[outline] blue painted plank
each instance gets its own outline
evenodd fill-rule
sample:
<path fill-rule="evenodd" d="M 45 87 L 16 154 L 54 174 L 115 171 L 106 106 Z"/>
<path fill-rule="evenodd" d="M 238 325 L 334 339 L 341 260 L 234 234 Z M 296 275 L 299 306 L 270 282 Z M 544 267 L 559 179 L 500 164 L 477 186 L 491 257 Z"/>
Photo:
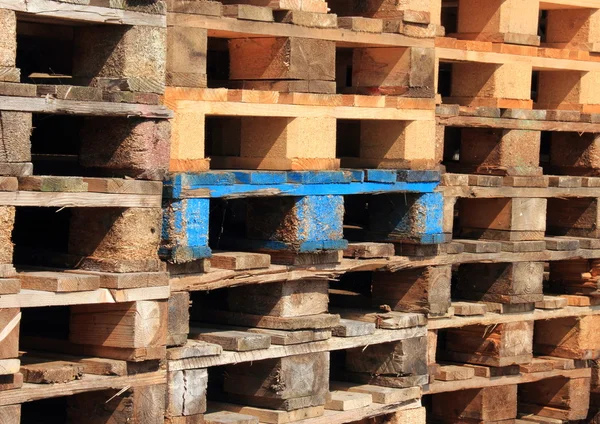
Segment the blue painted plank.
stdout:
<path fill-rule="evenodd" d="M 191 173 L 181 174 L 181 182 L 182 188 L 190 188 L 196 186 L 219 185 L 234 185 L 236 178 L 233 172 L 227 171 L 206 171 L 208 172 L 196 173 Z"/>
<path fill-rule="evenodd" d="M 298 244 L 272 240 L 240 239 L 236 238 L 227 240 L 227 243 L 233 245 L 242 250 L 260 250 L 283 251 L 293 251 L 301 253 L 312 253 L 327 250 L 342 250 L 347 248 L 348 244 L 348 240 L 334 240 L 312 241 L 305 241 Z"/>
<path fill-rule="evenodd" d="M 397 170 L 397 181 L 402 182 L 440 182 L 440 172 L 436 170 Z"/>
<path fill-rule="evenodd" d="M 399 182 L 391 184 L 383 183 L 366 182 L 361 183 L 321 184 L 283 184 L 269 185 L 237 184 L 229 186 L 198 186 L 187 189 L 185 197 L 190 198 L 217 198 L 240 197 L 252 197 L 276 195 L 281 196 L 308 196 L 331 195 L 346 195 L 380 193 L 398 193 L 402 192 L 413 193 L 422 193 L 433 192 L 438 184 L 434 182 L 418 183 L 411 183 Z M 181 191 L 173 190 L 172 195 L 174 199 L 181 195 Z M 198 192 L 194 193 L 195 188 Z"/>
<path fill-rule="evenodd" d="M 366 169 L 365 172 L 365 180 L 370 182 L 391 183 L 395 183 L 397 180 L 397 170 L 377 169 Z"/>
<path fill-rule="evenodd" d="M 236 178 L 236 183 L 248 184 L 265 185 L 282 184 L 286 183 L 287 179 L 287 173 L 283 171 L 256 171 L 251 170 L 247 171 L 232 171 Z"/>
<path fill-rule="evenodd" d="M 363 170 L 357 169 L 343 169 L 344 173 L 349 176 L 351 182 L 364 182 L 365 180 L 365 174 Z"/>
<path fill-rule="evenodd" d="M 296 184 L 320 184 L 343 183 L 350 183 L 350 178 L 342 171 L 290 171 L 287 175 L 288 182 Z"/>

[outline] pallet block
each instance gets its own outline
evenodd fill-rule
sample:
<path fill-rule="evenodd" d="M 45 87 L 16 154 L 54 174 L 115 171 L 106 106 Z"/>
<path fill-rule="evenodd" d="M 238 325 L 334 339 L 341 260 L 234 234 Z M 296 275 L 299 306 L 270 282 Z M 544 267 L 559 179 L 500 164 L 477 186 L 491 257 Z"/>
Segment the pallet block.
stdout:
<path fill-rule="evenodd" d="M 198 414 L 202 414 L 206 412 L 206 394 L 208 379 L 208 373 L 207 369 L 184 369 L 186 370 L 170 371 L 167 373 L 166 404 L 165 416 L 173 420 L 180 419 L 187 419 L 187 417 L 193 417 Z"/>
<path fill-rule="evenodd" d="M 189 292 L 171 292 L 168 301 L 168 318 L 167 339 L 166 344 L 169 346 L 184 346 L 187 342 L 188 336 L 190 329 L 189 323 L 190 319 L 190 315 L 189 311 L 190 307 L 190 296 Z"/>
<path fill-rule="evenodd" d="M 502 367 L 515 364 L 530 363 L 533 357 L 533 330 L 534 326 L 532 321 L 523 321 L 497 324 L 492 328 L 482 325 L 465 326 L 460 328 L 448 329 L 446 333 L 446 349 L 444 354 L 448 359 L 453 361 L 497 367 Z"/>
<path fill-rule="evenodd" d="M 167 330 L 168 310 L 166 301 L 139 301 L 115 304 L 71 306 L 69 341 L 74 344 L 96 346 L 97 350 L 104 353 L 97 355 L 102 357 L 120 359 L 117 352 L 142 351 L 146 349 L 156 347 L 165 347 L 167 339 Z M 137 361 L 147 359 L 141 354 Z"/>
<path fill-rule="evenodd" d="M 245 39 L 241 38 L 229 40 L 230 80 L 296 80 L 335 81 L 335 42 L 326 40 L 294 38 L 257 38 Z"/>
<path fill-rule="evenodd" d="M 544 264 L 540 262 L 515 262 L 513 263 L 485 263 L 461 264 L 457 276 L 454 298 L 489 302 L 513 304 L 528 303 L 534 303 L 543 300 L 543 284 Z"/>
<path fill-rule="evenodd" d="M 20 82 L 20 70 L 16 68 L 17 32 L 16 26 L 17 24 L 16 15 L 14 11 L 5 9 L 0 10 L 0 39 L 3 41 L 0 41 L 0 81 L 13 82 Z"/>
<path fill-rule="evenodd" d="M 191 262 L 197 259 L 207 258 L 211 257 L 211 250 L 208 245 L 209 229 L 210 200 L 206 198 L 190 198 L 165 202 L 163 213 L 162 235 L 159 253 L 162 259 L 175 264 Z"/>
<path fill-rule="evenodd" d="M 544 240 L 546 228 L 546 208 L 547 200 L 539 198 L 507 198 L 473 199 L 462 198 L 458 200 L 459 228 L 454 231 L 462 236 L 469 238 L 510 241 Z"/>
<path fill-rule="evenodd" d="M 426 384 L 428 380 L 427 349 L 427 337 L 423 336 L 391 342 L 350 349 L 346 351 L 345 365 L 347 378 L 358 383 L 371 384 L 382 386 L 403 388 Z"/>
<path fill-rule="evenodd" d="M 435 59 L 434 50 L 429 48 L 414 48 L 361 48 L 353 49 L 352 66 L 352 85 L 359 93 L 370 94 L 397 95 L 412 97 L 433 97 L 435 84 Z"/>
<path fill-rule="evenodd" d="M 166 83 L 168 86 L 183 87 L 207 87 L 207 46 L 208 42 L 207 29 L 201 28 L 170 26 L 167 31 Z"/>
<path fill-rule="evenodd" d="M 71 217 L 69 232 L 69 254 L 80 257 L 79 268 L 93 271 L 124 272 L 160 271 L 161 267 L 157 252 L 160 240 L 161 216 L 161 208 L 73 208 Z"/>
<path fill-rule="evenodd" d="M 488 387 L 477 389 L 460 390 L 431 395 L 432 408 L 431 412 L 436 422 L 453 424 L 460 423 L 487 423 L 502 422 L 517 419 L 517 385 L 502 385 L 504 386 Z"/>
<path fill-rule="evenodd" d="M 518 398 L 518 403 L 519 412 L 538 415 L 537 416 L 569 421 L 582 420 L 587 417 L 590 403 L 590 378 L 574 378 L 558 377 L 543 380 L 536 382 L 519 385 Z"/>
<path fill-rule="evenodd" d="M 432 169 L 439 165 L 439 159 L 436 154 L 436 130 L 435 121 L 431 120 L 405 121 L 394 121 L 364 120 L 360 122 L 360 139 L 357 157 L 342 157 L 342 167 L 362 168 L 395 169 Z M 419 143 L 414 143 L 415 138 L 422 141 Z"/>
<path fill-rule="evenodd" d="M 598 52 L 600 49 L 600 32 L 598 29 L 600 26 L 600 12 L 598 9 L 578 8 L 573 9 L 553 10 L 547 11 L 546 24 L 546 37 L 545 44 L 549 47 L 572 50 L 586 50 L 592 52 Z"/>
<path fill-rule="evenodd" d="M 600 71 L 554 71 L 550 72 L 540 72 L 538 84 L 538 96 L 535 108 L 544 109 L 574 110 L 586 113 L 598 113 L 600 110 L 600 95 L 595 88 L 600 80 Z"/>
<path fill-rule="evenodd" d="M 18 365 L 19 351 L 19 343 L 20 325 L 21 313 L 19 308 L 7 308 L 5 309 L 0 309 L 0 331 L 4 337 L 0 341 L 0 360 L 16 360 Z M 1 375 L 11 374 L 15 372 L 7 369 L 0 372 Z"/>
<path fill-rule="evenodd" d="M 228 399 L 240 404 L 273 409 L 282 409 L 288 411 L 325 404 L 329 388 L 329 352 L 321 352 L 302 355 L 298 355 L 234 365 L 226 365 L 225 370 L 226 374 L 223 388 Z"/>
<path fill-rule="evenodd" d="M 120 90 L 163 94 L 165 85 L 166 45 L 167 28 L 144 26 L 96 26 L 78 26 L 74 28 L 73 76 L 93 80 L 91 84 L 112 90 Z"/>
<path fill-rule="evenodd" d="M 141 179 L 162 180 L 168 169 L 168 162 L 170 143 L 170 123 L 166 120 L 153 120 L 138 118 L 121 118 L 87 117 L 84 122 L 81 132 L 82 141 L 79 159 L 82 166 L 107 173 L 111 176 L 119 175 Z"/>
<path fill-rule="evenodd" d="M 344 208 L 342 196 L 330 195 L 332 196 L 320 196 L 257 198 L 248 199 L 246 213 L 246 236 L 248 240 L 248 246 L 268 250 L 289 250 L 297 252 L 311 252 L 325 249 L 331 250 L 344 249 L 348 246 L 343 237 L 342 229 Z"/>
<path fill-rule="evenodd" d="M 402 242 L 422 244 L 436 244 L 445 241 L 442 228 L 444 207 L 444 200 L 441 193 L 412 194 L 408 193 L 391 193 L 387 194 L 370 196 L 368 200 L 368 227 L 367 235 L 371 241 L 379 241 Z"/>
<path fill-rule="evenodd" d="M 516 63 L 494 64 L 471 62 L 473 63 L 453 63 L 451 79 L 451 97 L 443 102 L 448 103 L 454 103 L 466 106 L 482 106 L 502 108 L 517 108 L 532 109 L 531 92 L 531 85 L 532 65 L 525 63 Z"/>
<path fill-rule="evenodd" d="M 569 132 L 551 132 L 550 153 L 550 162 L 551 170 L 564 175 L 573 175 L 596 176 L 600 175 L 600 157 L 598 150 L 600 147 L 600 139 L 594 134 L 590 134 L 586 133 L 582 134 Z"/>
<path fill-rule="evenodd" d="M 92 424 L 119 423 L 160 424 L 164 423 L 166 384 L 133 387 L 122 390 L 115 389 L 78 394 L 67 397 L 67 414 L 69 422 L 84 422 Z"/>
<path fill-rule="evenodd" d="M 15 175 L 31 173 L 31 143 L 30 138 L 32 130 L 32 113 L 5 111 L 0 111 L 0 175 Z M 2 51 L 0 45 L 0 52 Z"/>
<path fill-rule="evenodd" d="M 562 236 L 587 237 L 596 238 L 600 237 L 600 228 L 598 228 L 598 204 L 599 198 L 572 198 L 567 200 L 558 198 L 548 198 L 548 210 L 546 227 L 548 234 Z"/>
<path fill-rule="evenodd" d="M 216 155 L 211 157 L 213 168 L 242 169 L 288 170 L 328 170 L 339 169 L 339 159 L 336 159 L 335 145 L 336 135 L 336 118 L 322 117 L 242 117 L 239 131 L 234 131 L 235 126 L 229 130 L 228 137 L 217 141 L 222 145 Z M 219 152 L 225 155 L 219 157 Z"/>
<path fill-rule="evenodd" d="M 461 128 L 459 166 L 460 172 L 483 174 L 528 176 L 541 175 L 542 170 L 539 164 L 541 137 L 541 131 L 514 130 L 475 128 Z"/>
<path fill-rule="evenodd" d="M 538 19 L 539 7 L 536 2 L 513 0 L 506 1 L 500 0 L 489 1 L 484 4 L 476 0 L 458 0 L 458 15 L 457 38 L 504 43 L 531 45 L 540 45 L 540 38 L 537 34 L 538 30 Z"/>
<path fill-rule="evenodd" d="M 328 312 L 328 282 L 320 280 L 302 280 L 279 283 L 252 285 L 241 286 L 228 289 L 227 300 L 229 309 L 233 311 L 261 315 L 266 315 L 282 317 L 291 317 L 317 315 Z"/>
<path fill-rule="evenodd" d="M 600 358 L 600 338 L 598 335 L 597 329 L 600 322 L 600 316 L 592 315 L 591 316 L 556 318 L 558 319 L 536 321 L 534 336 L 534 349 L 536 353 L 566 358 L 581 359 L 596 359 Z"/>
<path fill-rule="evenodd" d="M 415 312 L 426 313 L 430 316 L 441 316 L 446 314 L 450 305 L 451 266 L 434 266 L 404 270 L 393 272 L 374 272 L 372 279 L 372 298 L 373 306 L 389 305 L 393 311 Z"/>

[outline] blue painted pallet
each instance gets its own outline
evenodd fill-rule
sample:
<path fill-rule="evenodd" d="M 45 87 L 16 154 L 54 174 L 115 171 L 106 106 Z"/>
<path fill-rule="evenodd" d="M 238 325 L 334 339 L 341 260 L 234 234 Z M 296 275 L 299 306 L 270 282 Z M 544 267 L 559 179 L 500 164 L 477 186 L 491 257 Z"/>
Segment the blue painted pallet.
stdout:
<path fill-rule="evenodd" d="M 368 232 L 376 237 L 373 241 L 386 240 L 400 241 L 405 240 L 425 244 L 434 244 L 443 241 L 442 221 L 443 196 L 433 192 L 441 177 L 436 171 L 388 170 L 344 170 L 336 171 L 213 171 L 196 174 L 173 174 L 165 185 L 165 196 L 162 255 L 168 260 L 180 262 L 209 257 L 211 253 L 208 244 L 210 198 L 245 198 L 253 207 L 248 223 L 247 234 L 235 244 L 241 250 L 292 250 L 299 253 L 344 249 L 348 243 L 343 237 L 344 195 L 377 194 L 369 207 L 371 219 Z"/>
<path fill-rule="evenodd" d="M 374 170 L 307 171 L 211 171 L 194 174 L 173 174 L 165 183 L 165 198 L 214 198 L 272 196 L 308 196 L 364 194 L 402 192 L 423 193 L 432 192 L 438 185 L 440 178 L 439 171 L 393 170 Z"/>

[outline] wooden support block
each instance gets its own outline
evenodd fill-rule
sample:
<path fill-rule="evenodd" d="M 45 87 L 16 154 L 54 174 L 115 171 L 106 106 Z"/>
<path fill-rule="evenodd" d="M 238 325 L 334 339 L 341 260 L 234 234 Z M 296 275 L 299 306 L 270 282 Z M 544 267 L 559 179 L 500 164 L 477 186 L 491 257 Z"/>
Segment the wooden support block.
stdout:
<path fill-rule="evenodd" d="M 7 390 L 18 389 L 23 386 L 23 375 L 18 372 L 14 374 L 0 375 L 0 390 Z M 19 421 L 17 424 L 21 423 Z M 1 407 L 0 411 L 2 411 Z"/>
<path fill-rule="evenodd" d="M 549 176 L 548 179 L 550 187 L 573 188 L 580 187 L 582 186 L 582 178 L 574 176 Z"/>
<path fill-rule="evenodd" d="M 108 84 L 124 88 L 124 91 L 132 91 L 162 94 L 164 90 L 166 60 L 166 42 L 167 32 L 166 28 L 150 26 L 120 26 L 116 27 L 95 25 L 75 28 L 74 62 L 73 75 L 79 77 L 96 79 L 96 84 L 102 84 L 102 79 L 107 80 Z"/>
<path fill-rule="evenodd" d="M 15 208 L 11 206 L 0 206 L 0 264 L 12 264 L 13 260 L 13 253 L 12 232 L 15 220 Z"/>
<path fill-rule="evenodd" d="M 166 84 L 170 86 L 181 87 L 206 87 L 207 83 L 206 70 L 207 44 L 208 40 L 207 29 L 178 26 L 170 26 L 167 32 Z"/>
<path fill-rule="evenodd" d="M 460 163 L 461 170 L 483 174 L 510 175 L 541 175 L 542 171 L 539 165 L 539 159 L 541 139 L 541 131 L 515 130 L 476 128 L 461 128 Z"/>
<path fill-rule="evenodd" d="M 318 13 L 302 11 L 273 11 L 275 21 L 278 22 L 313 28 L 337 28 L 337 17 L 335 14 L 323 13 Z"/>
<path fill-rule="evenodd" d="M 474 369 L 466 366 L 442 365 L 439 370 L 435 377 L 436 380 L 446 381 L 450 381 L 467 380 L 472 378 L 476 375 Z"/>
<path fill-rule="evenodd" d="M 0 424 L 21 424 L 21 404 L 18 405 L 12 405 L 0 406 Z"/>
<path fill-rule="evenodd" d="M 333 81 L 335 77 L 335 42 L 313 39 L 289 38 L 261 38 L 245 39 L 241 38 L 229 40 L 230 74 L 230 80 L 258 80 L 262 79 L 273 80 L 288 80 L 292 79 Z"/>
<path fill-rule="evenodd" d="M 310 266 L 333 264 L 337 264 L 341 262 L 343 257 L 343 250 L 325 250 L 308 253 L 298 253 L 290 250 L 274 251 L 263 249 L 266 252 L 271 256 L 271 262 L 278 265 L 301 266 L 305 267 Z"/>
<path fill-rule="evenodd" d="M 339 159 L 336 159 L 336 118 L 324 117 L 242 117 L 240 132 L 236 134 L 239 144 L 239 152 L 238 156 L 228 155 L 213 157 L 214 167 L 225 168 L 260 169 L 271 170 L 328 170 L 339 169 Z"/>
<path fill-rule="evenodd" d="M 2 162 L 11 163 L 25 163 L 31 161 L 31 145 L 30 138 L 32 131 L 32 113 L 5 111 L 0 111 L 0 139 L 1 143 L 0 152 L 0 157 Z M 0 63 L 2 60 L 3 52 L 3 48 L 0 44 Z M 14 14 L 15 12 L 3 9 L 3 13 L 9 12 Z M 0 72 L 0 80 L 2 79 L 1 70 Z M 2 17 L 0 17 L 0 22 L 2 21 Z"/>
<path fill-rule="evenodd" d="M 505 376 L 512 375 L 519 375 L 520 371 L 519 365 L 512 365 L 501 367 L 490 367 L 478 365 L 470 364 L 465 364 L 463 366 L 473 369 L 476 377 L 481 377 L 488 378 Z"/>
<path fill-rule="evenodd" d="M 329 351 L 309 354 L 289 356 L 281 358 L 265 360 L 226 366 L 226 377 L 224 383 L 224 390 L 236 400 L 243 400 L 246 405 L 276 409 L 290 410 L 325 404 L 326 398 L 329 391 Z"/>
<path fill-rule="evenodd" d="M 68 269 L 61 272 L 95 276 L 100 278 L 100 288 L 119 289 L 146 288 L 168 286 L 169 274 L 165 272 L 136 272 L 126 273 L 106 272 L 85 270 L 73 269 L 75 270 Z"/>
<path fill-rule="evenodd" d="M 17 358 L 19 354 L 19 337 L 21 313 L 19 308 L 6 308 L 0 310 L 0 360 Z M 6 374 L 0 371 L 0 375 Z"/>
<path fill-rule="evenodd" d="M 457 38 L 496 42 L 539 46 L 540 38 L 537 34 L 538 12 L 538 5 L 520 2 L 516 0 L 503 1 L 497 0 L 491 1 L 483 5 L 475 0 L 459 0 Z"/>
<path fill-rule="evenodd" d="M 582 72 L 584 71 L 566 71 L 546 72 L 540 72 L 538 84 L 538 96 L 536 108 L 545 109 L 558 109 L 577 110 L 583 112 L 589 112 L 596 113 L 600 100 L 600 94 L 596 93 L 593 88 L 597 83 L 600 77 L 600 72 L 596 71 Z"/>
<path fill-rule="evenodd" d="M 221 252 L 213 251 L 210 261 L 212 267 L 233 270 L 245 270 L 267 268 L 270 266 L 270 256 L 266 254 L 243 252 Z"/>
<path fill-rule="evenodd" d="M 499 303 L 515 304 L 536 302 L 543 300 L 543 284 L 544 264 L 540 262 L 515 262 L 513 263 L 485 263 L 461 264 L 458 271 L 454 297 L 462 299 Z"/>
<path fill-rule="evenodd" d="M 448 329 L 446 333 L 446 351 L 447 359 L 457 362 L 462 362 L 499 367 L 515 364 L 528 363 L 532 360 L 533 342 L 533 321 L 528 321 L 518 322 L 502 323 L 491 328 L 481 325 L 477 325 Z"/>
<path fill-rule="evenodd" d="M 434 51 L 430 48 L 401 48 L 397 47 L 389 48 L 375 47 L 377 48 L 361 48 L 353 49 L 352 72 L 352 85 L 361 93 L 368 94 L 401 95 L 412 97 L 433 97 L 435 64 Z"/>
<path fill-rule="evenodd" d="M 535 308 L 535 303 L 516 303 L 512 304 L 491 302 L 482 302 L 485 304 L 488 311 L 500 314 L 508 314 L 528 312 L 533 312 Z"/>
<path fill-rule="evenodd" d="M 26 356 L 21 359 L 21 366 L 20 371 L 23 376 L 26 383 L 44 384 L 65 383 L 76 380 L 81 379 L 83 375 L 84 366 L 75 363 L 63 361 L 50 361 L 37 358 L 30 358 Z"/>
<path fill-rule="evenodd" d="M 114 389 L 77 394 L 67 397 L 68 406 L 67 413 L 70 422 L 85 422 L 91 424 L 103 424 L 112 422 L 117 423 L 123 422 L 153 424 L 164 424 L 166 384 L 131 387 L 126 390 Z"/>
<path fill-rule="evenodd" d="M 246 214 L 246 234 L 249 239 L 259 241 L 256 246 L 266 250 L 310 253 L 321 250 L 336 250 L 346 248 L 346 243 L 343 239 L 343 225 L 344 201 L 342 196 L 326 196 L 280 197 L 274 199 L 268 198 L 253 198 L 248 200 Z"/>
<path fill-rule="evenodd" d="M 546 244 L 545 240 L 540 240 L 536 241 L 505 241 L 501 242 L 501 250 L 505 252 L 521 253 L 528 252 L 538 252 L 542 251 L 546 249 Z"/>
<path fill-rule="evenodd" d="M 352 337 L 363 336 L 375 333 L 376 325 L 373 323 L 369 323 L 365 322 L 346 319 L 340 319 L 340 324 L 332 329 L 332 335 L 338 337 Z"/>
<path fill-rule="evenodd" d="M 426 358 L 427 348 L 427 337 L 418 337 L 375 345 L 369 345 L 365 348 L 362 347 L 346 350 L 346 369 L 353 373 L 367 373 L 373 375 L 418 376 L 427 374 L 427 362 Z"/>
<path fill-rule="evenodd" d="M 328 282 L 319 280 L 303 280 L 278 283 L 240 286 L 228 289 L 228 306 L 231 311 L 242 312 L 259 315 L 267 315 L 281 317 L 291 317 L 315 315 L 327 312 L 328 298 Z"/>
<path fill-rule="evenodd" d="M 588 307 L 597 304 L 597 300 L 593 297 L 577 295 L 561 295 L 561 297 L 567 300 L 567 305 L 569 306 L 584 307 Z"/>
<path fill-rule="evenodd" d="M 130 348 L 158 347 L 166 345 L 167 325 L 167 301 L 138 301 L 126 303 L 72 306 L 71 311 L 69 339 L 72 343 L 107 347 Z"/>
<path fill-rule="evenodd" d="M 487 311 L 486 304 L 467 302 L 452 302 L 451 305 L 454 309 L 454 315 L 459 316 L 465 316 L 484 315 Z"/>
<path fill-rule="evenodd" d="M 166 120 L 153 120 L 138 118 L 128 118 L 86 117 L 81 132 L 82 141 L 79 157 L 82 166 L 92 168 L 113 176 L 131 177 L 150 180 L 162 180 L 169 168 L 170 134 L 170 123 Z"/>
<path fill-rule="evenodd" d="M 221 411 L 204 415 L 204 423 L 207 424 L 258 424 L 259 422 L 258 418 L 254 416 L 245 414 L 241 414 L 232 412 L 225 411 Z"/>
<path fill-rule="evenodd" d="M 591 237 L 596 238 L 600 237 L 600 229 L 598 229 L 598 198 L 581 198 L 567 199 L 552 198 L 548 199 L 547 229 L 550 235 L 581 237 Z"/>
<path fill-rule="evenodd" d="M 342 309 L 335 311 L 340 313 L 343 318 L 376 323 L 377 328 L 386 329 L 401 329 L 421 326 L 425 325 L 427 321 L 424 315 L 415 313 L 384 312 L 374 312 L 370 313 L 363 310 Z"/>
<path fill-rule="evenodd" d="M 158 248 L 160 240 L 162 212 L 160 208 L 74 208 L 71 213 L 69 236 L 69 253 L 82 257 L 79 268 L 94 271 L 123 272 L 160 271 L 161 266 L 158 257 Z"/>
<path fill-rule="evenodd" d="M 372 396 L 367 393 L 354 393 L 343 391 L 331 391 L 329 399 L 325 405 L 325 408 L 329 410 L 344 411 L 362 408 L 368 406 L 372 403 Z"/>
<path fill-rule="evenodd" d="M 514 107 L 518 108 L 531 109 L 532 105 L 530 98 L 532 66 L 526 63 L 513 63 L 497 64 L 466 62 L 464 63 L 452 63 L 451 97 L 446 101 L 466 106 L 482 106 L 506 108 Z"/>
<path fill-rule="evenodd" d="M 567 421 L 585 419 L 587 416 L 590 397 L 589 393 L 590 383 L 590 378 L 572 378 L 559 377 L 542 380 L 537 382 L 523 384 L 519 386 L 519 403 L 518 407 L 520 412 L 533 413 L 539 416 L 567 420 Z"/>
<path fill-rule="evenodd" d="M 489 187 L 499 187 L 503 185 L 503 180 L 501 176 L 485 175 L 468 175 L 468 185 L 472 186 Z"/>
<path fill-rule="evenodd" d="M 574 9 L 552 10 L 548 10 L 546 20 L 547 24 L 545 45 L 549 47 L 572 50 L 586 50 L 592 52 L 597 52 L 599 47 L 600 38 L 600 34 L 597 29 L 600 24 L 600 14 L 597 9 L 589 8 L 572 8 Z"/>
<path fill-rule="evenodd" d="M 444 200 L 440 193 L 426 193 L 414 195 L 406 193 L 391 193 L 384 195 L 377 195 L 370 197 L 368 205 L 369 218 L 367 235 L 372 240 L 383 241 L 404 242 L 408 244 L 415 244 L 434 245 L 446 241 L 443 231 L 443 216 Z"/>
<path fill-rule="evenodd" d="M 591 316 L 556 318 L 558 319 L 536 321 L 534 336 L 534 344 L 536 353 L 560 357 L 578 359 L 595 359 L 600 358 L 600 337 L 596 330 L 600 322 L 600 316 L 590 315 Z"/>
<path fill-rule="evenodd" d="M 206 394 L 208 379 L 208 371 L 205 369 L 188 369 L 186 370 L 170 371 L 167 375 L 167 395 L 166 416 L 176 417 L 183 416 L 191 416 L 206 412 Z"/>
<path fill-rule="evenodd" d="M 23 289 L 37 290 L 55 292 L 75 292 L 80 291 L 95 290 L 100 287 L 100 278 L 96 276 L 91 275 L 45 271 L 29 271 L 19 273 L 19 278 Z"/>
<path fill-rule="evenodd" d="M 0 295 L 12 294 L 16 294 L 20 292 L 21 288 L 21 283 L 20 279 L 16 278 L 0 278 Z"/>
<path fill-rule="evenodd" d="M 193 327 L 190 330 L 190 339 L 199 340 L 220 345 L 224 350 L 237 351 L 241 352 L 268 348 L 271 343 L 269 335 L 257 334 L 240 331 L 220 331 L 203 328 Z"/>
<path fill-rule="evenodd" d="M 544 296 L 542 301 L 535 302 L 535 308 L 540 309 L 559 309 L 563 308 L 567 306 L 567 301 L 564 297 L 554 296 Z"/>
<path fill-rule="evenodd" d="M 545 238 L 546 222 L 546 208 L 547 200 L 539 198 L 502 198 L 480 199 L 466 199 L 459 199 L 459 216 L 461 237 L 477 238 L 507 241 L 541 240 Z M 552 208 L 548 206 L 550 212 Z"/>
<path fill-rule="evenodd" d="M 373 306 L 388 305 L 395 311 L 416 312 L 426 313 L 433 316 L 446 314 L 450 305 L 450 292 L 451 266 L 430 266 L 430 267 L 410 269 L 394 272 L 377 272 L 372 275 L 372 298 Z"/>
<path fill-rule="evenodd" d="M 176 292 L 170 294 L 168 301 L 168 331 L 166 344 L 169 346 L 182 346 L 186 344 L 189 331 L 189 322 L 190 316 L 189 312 L 190 304 L 190 296 L 189 292 Z"/>
<path fill-rule="evenodd" d="M 514 420 L 517 415 L 517 385 L 505 385 L 501 386 L 489 387 L 477 389 L 462 390 L 432 395 L 432 416 L 438 419 L 442 422 L 476 422 L 505 422 L 502 420 Z"/>
<path fill-rule="evenodd" d="M 396 169 L 400 168 L 409 169 L 431 169 L 440 163 L 436 155 L 436 128 L 435 121 L 431 120 L 405 121 L 388 121 L 364 120 L 360 123 L 360 141 L 358 158 L 342 158 L 343 167 L 358 167 Z M 423 140 L 418 147 L 411 141 L 415 139 Z"/>
<path fill-rule="evenodd" d="M 1 35 L 0 48 L 0 67 L 14 68 L 16 61 L 17 39 L 17 24 L 16 15 L 13 10 L 3 9 L 0 13 L 0 25 L 1 30 L 0 35 Z"/>
<path fill-rule="evenodd" d="M 394 256 L 395 252 L 394 245 L 390 243 L 360 242 L 362 243 L 349 243 L 348 248 L 344 250 L 344 257 L 359 259 L 384 258 Z"/>

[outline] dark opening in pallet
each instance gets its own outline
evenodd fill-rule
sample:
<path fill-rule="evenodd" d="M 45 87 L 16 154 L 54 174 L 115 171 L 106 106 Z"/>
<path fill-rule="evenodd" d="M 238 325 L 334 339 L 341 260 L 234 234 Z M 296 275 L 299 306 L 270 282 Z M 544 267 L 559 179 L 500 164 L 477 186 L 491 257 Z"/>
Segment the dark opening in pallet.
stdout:
<path fill-rule="evenodd" d="M 26 402 L 21 405 L 21 423 L 33 423 L 56 424 L 63 424 L 67 422 L 68 416 L 68 397 L 60 397 L 40 400 L 32 402 Z M 91 410 L 89 414 L 94 414 Z"/>
<path fill-rule="evenodd" d="M 234 87 L 230 87 L 229 74 L 229 57 L 228 40 L 223 38 L 218 38 L 208 37 L 206 61 L 207 85 L 210 88 L 236 88 Z"/>

